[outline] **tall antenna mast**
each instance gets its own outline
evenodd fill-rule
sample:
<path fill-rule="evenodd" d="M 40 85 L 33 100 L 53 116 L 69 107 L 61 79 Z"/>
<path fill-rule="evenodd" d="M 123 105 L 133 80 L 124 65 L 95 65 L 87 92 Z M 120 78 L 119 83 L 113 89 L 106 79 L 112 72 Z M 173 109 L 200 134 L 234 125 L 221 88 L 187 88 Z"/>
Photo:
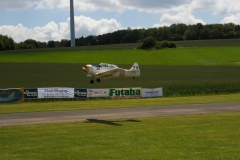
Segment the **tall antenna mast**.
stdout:
<path fill-rule="evenodd" d="M 70 23 L 71 37 L 71 47 L 75 47 L 75 30 L 74 15 L 74 7 L 73 0 L 70 0 Z"/>

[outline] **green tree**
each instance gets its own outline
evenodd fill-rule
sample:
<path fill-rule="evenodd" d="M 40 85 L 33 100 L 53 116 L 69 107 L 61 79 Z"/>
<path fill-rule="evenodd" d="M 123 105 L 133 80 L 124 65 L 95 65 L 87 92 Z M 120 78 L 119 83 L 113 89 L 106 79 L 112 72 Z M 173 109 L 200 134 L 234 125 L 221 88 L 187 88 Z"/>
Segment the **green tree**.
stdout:
<path fill-rule="evenodd" d="M 12 38 L 5 35 L 0 35 L 0 40 L 2 41 L 3 45 L 3 50 L 14 50 L 15 48 L 13 47 L 15 47 L 14 43 L 15 43 L 13 39 Z"/>
<path fill-rule="evenodd" d="M 17 50 L 19 49 L 18 43 L 15 42 L 14 45 L 14 49 Z"/>
<path fill-rule="evenodd" d="M 158 38 L 157 39 L 161 41 L 162 40 L 167 40 L 169 36 L 169 27 L 163 26 L 165 27 L 159 27 L 158 30 Z"/>
<path fill-rule="evenodd" d="M 33 44 L 27 44 L 27 49 L 36 49 L 36 46 Z"/>
<path fill-rule="evenodd" d="M 0 40 L 0 51 L 4 50 L 4 45 L 1 39 Z"/>
<path fill-rule="evenodd" d="M 71 45 L 70 40 L 64 39 L 62 39 L 60 43 L 60 46 L 63 47 L 70 47 Z M 77 42 L 77 40 L 75 41 Z M 78 43 L 76 43 L 76 44 L 77 44 Z"/>
<path fill-rule="evenodd" d="M 192 26 L 188 26 L 188 27 L 183 36 L 183 39 L 186 40 L 196 40 L 197 39 L 196 36 L 197 38 L 195 31 L 194 32 L 194 27 Z"/>
<path fill-rule="evenodd" d="M 36 40 L 30 39 L 28 39 L 24 41 L 24 43 L 30 46 L 31 44 L 31 47 L 38 48 L 39 48 L 38 43 Z"/>
<path fill-rule="evenodd" d="M 23 42 L 21 42 L 18 44 L 18 48 L 21 49 L 27 49 L 27 44 Z"/>
<path fill-rule="evenodd" d="M 47 48 L 47 42 L 42 42 L 38 41 L 37 44 L 38 42 L 38 47 L 41 48 Z"/>
<path fill-rule="evenodd" d="M 82 35 L 82 37 L 76 39 L 76 46 L 84 46 L 85 44 L 85 39 Z M 70 45 L 70 40 L 69 42 L 69 47 Z"/>
<path fill-rule="evenodd" d="M 197 25 L 193 25 L 193 27 L 195 35 L 195 39 L 198 39 L 196 40 L 201 39 L 202 39 L 203 30 L 204 26 L 200 23 L 195 24 Z"/>
<path fill-rule="evenodd" d="M 55 41 L 51 40 L 52 41 L 48 41 L 47 46 L 48 48 L 52 48 L 57 47 L 55 45 Z"/>

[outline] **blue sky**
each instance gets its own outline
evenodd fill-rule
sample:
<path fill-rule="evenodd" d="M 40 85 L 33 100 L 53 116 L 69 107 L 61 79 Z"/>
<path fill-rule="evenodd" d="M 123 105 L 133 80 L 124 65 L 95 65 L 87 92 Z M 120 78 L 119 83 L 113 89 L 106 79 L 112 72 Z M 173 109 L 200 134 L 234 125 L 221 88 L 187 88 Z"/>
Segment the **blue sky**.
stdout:
<path fill-rule="evenodd" d="M 229 1 L 218 0 L 147 0 L 74 0 L 75 22 L 76 38 L 83 36 L 85 37 L 89 35 L 98 35 L 111 32 L 129 27 L 133 29 L 138 28 L 149 28 L 165 26 L 169 26 L 175 23 L 195 24 L 198 23 L 206 24 L 225 23 L 231 23 L 240 24 L 240 11 L 238 8 L 240 5 L 240 0 L 227 0 Z M 70 39 L 69 15 L 69 0 L 0 0 L 0 34 L 12 37 L 16 42 L 20 42 L 30 38 L 40 41 L 58 40 L 65 39 Z"/>

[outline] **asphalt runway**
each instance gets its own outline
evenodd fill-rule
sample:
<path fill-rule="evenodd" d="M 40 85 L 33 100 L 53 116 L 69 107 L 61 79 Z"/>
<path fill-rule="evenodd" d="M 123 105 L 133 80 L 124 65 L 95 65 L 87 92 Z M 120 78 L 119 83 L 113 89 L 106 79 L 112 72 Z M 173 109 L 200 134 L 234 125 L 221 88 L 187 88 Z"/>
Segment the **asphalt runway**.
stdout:
<path fill-rule="evenodd" d="M 176 116 L 187 115 L 208 114 L 212 114 L 232 112 L 240 112 L 240 102 L 234 102 L 232 103 L 224 103 L 202 104 L 181 105 L 173 106 L 160 106 L 150 107 L 130 108 L 112 109 L 90 110 L 83 110 L 63 111 L 41 112 L 26 113 L 6 114 L 0 114 L 0 127 L 7 126 L 27 125 L 40 124 L 56 123 L 69 122 L 79 122 L 89 120 L 87 121 L 96 120 L 106 120 L 126 118 L 130 119 L 131 118 L 159 117 L 160 116 Z"/>

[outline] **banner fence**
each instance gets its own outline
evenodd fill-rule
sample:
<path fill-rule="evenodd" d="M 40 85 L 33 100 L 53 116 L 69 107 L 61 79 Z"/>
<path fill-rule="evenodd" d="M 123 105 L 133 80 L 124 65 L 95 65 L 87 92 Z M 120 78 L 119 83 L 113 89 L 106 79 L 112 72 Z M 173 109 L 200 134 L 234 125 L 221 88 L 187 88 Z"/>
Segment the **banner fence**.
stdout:
<path fill-rule="evenodd" d="M 50 98 L 48 99 L 55 98 L 77 98 L 81 99 L 94 98 L 110 98 L 114 99 L 127 98 L 138 98 L 159 97 L 163 96 L 163 89 L 162 87 L 150 89 L 151 88 L 132 87 L 134 88 L 111 88 L 93 89 L 79 88 L 57 87 L 52 87 L 46 88 L 48 87 L 44 88 L 28 88 L 22 89 L 22 92 L 20 91 L 21 89 L 4 89 L 0 90 L 0 104 L 2 100 L 3 101 L 7 100 L 6 97 L 10 95 L 10 93 L 14 92 L 14 93 L 19 95 L 21 92 L 23 97 L 22 98 L 18 100 L 27 99 L 43 99 Z"/>
<path fill-rule="evenodd" d="M 11 89 L 0 89 L 0 103 L 9 103 L 24 102 L 24 89 L 22 88 L 11 88 L 13 89 L 9 88 Z"/>
<path fill-rule="evenodd" d="M 149 88 L 142 88 L 142 97 L 146 98 L 147 97 L 159 97 L 163 96 L 163 89 L 161 88 L 147 89 Z"/>

